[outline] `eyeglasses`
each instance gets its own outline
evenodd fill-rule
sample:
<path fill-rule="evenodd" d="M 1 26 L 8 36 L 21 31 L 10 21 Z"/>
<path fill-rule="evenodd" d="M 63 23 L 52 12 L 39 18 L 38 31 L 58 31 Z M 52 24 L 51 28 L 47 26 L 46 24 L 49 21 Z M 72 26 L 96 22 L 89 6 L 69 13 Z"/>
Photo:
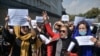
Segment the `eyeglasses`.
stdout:
<path fill-rule="evenodd" d="M 61 25 L 56 25 L 59 27 L 61 27 Z"/>
<path fill-rule="evenodd" d="M 61 33 L 61 32 L 65 33 L 67 31 L 63 30 L 58 31 Z"/>

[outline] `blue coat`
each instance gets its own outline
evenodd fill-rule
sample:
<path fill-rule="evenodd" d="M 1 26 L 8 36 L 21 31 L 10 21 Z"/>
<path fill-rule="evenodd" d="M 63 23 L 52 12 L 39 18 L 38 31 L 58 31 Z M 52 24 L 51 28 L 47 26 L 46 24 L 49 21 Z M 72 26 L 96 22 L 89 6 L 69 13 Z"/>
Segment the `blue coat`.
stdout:
<path fill-rule="evenodd" d="M 80 46 L 80 56 L 93 56 L 93 46 Z M 79 33 L 79 28 L 78 30 L 79 23 L 75 28 L 75 30 L 73 34 L 72 38 L 75 38 L 77 36 L 81 36 Z M 87 34 L 84 36 L 92 35 L 89 24 L 85 21 L 84 21 L 87 25 Z"/>

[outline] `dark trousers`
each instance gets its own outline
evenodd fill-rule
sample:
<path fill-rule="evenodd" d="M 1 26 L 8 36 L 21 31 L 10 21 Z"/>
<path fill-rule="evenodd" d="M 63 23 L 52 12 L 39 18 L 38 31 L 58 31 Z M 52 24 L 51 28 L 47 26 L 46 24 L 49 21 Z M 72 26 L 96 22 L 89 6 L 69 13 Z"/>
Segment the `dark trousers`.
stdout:
<path fill-rule="evenodd" d="M 100 47 L 98 48 L 99 47 L 95 47 L 95 55 L 93 56 L 100 56 Z"/>
<path fill-rule="evenodd" d="M 100 48 L 96 48 L 96 56 L 100 56 Z"/>

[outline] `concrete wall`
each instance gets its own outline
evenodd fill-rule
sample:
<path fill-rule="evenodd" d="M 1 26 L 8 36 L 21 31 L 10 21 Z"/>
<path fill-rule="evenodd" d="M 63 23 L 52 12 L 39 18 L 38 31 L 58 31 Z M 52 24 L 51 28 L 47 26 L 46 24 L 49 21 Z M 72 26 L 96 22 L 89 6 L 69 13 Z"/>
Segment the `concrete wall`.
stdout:
<path fill-rule="evenodd" d="M 29 9 L 29 16 L 33 19 L 35 19 L 35 17 L 41 15 L 41 12 L 45 10 L 46 8 L 46 12 L 47 10 L 49 17 L 50 15 L 50 21 L 52 24 L 56 21 L 60 19 L 62 12 L 62 4 L 61 6 L 62 0 L 49 0 L 51 1 L 47 0 L 29 0 L 31 1 L 25 0 L 4 0 L 6 1 L 0 0 L 0 24 L 3 25 L 4 25 L 4 19 L 7 15 L 8 8 L 21 8 L 19 9 L 24 8 L 22 9 L 26 8 L 24 9 Z M 58 3 L 53 3 L 51 2 L 55 2 L 54 1 Z M 37 5 L 41 5 L 42 6 L 37 6 Z M 49 7 L 50 5 L 50 9 Z M 40 1 L 41 1 L 41 2 L 40 3 Z M 45 1 L 45 2 L 44 3 L 44 1 Z M 25 3 L 24 4 L 24 2 L 25 2 Z M 48 5 L 48 3 L 49 3 L 49 4 Z M 59 5 L 58 6 L 58 4 L 59 4 Z M 33 5 L 35 6 L 32 6 Z M 42 7 L 43 7 L 43 8 L 42 9 Z M 44 9 L 44 7 L 45 7 L 45 8 Z M 54 10 L 54 11 L 53 12 L 53 10 Z M 52 12 L 51 13 L 51 11 L 52 11 Z"/>
<path fill-rule="evenodd" d="M 7 15 L 8 9 L 9 8 L 2 8 L 1 6 L 0 11 L 0 25 L 4 25 L 5 22 L 4 19 Z M 41 13 L 35 12 L 29 10 L 29 16 L 33 19 L 35 19 L 36 16 L 41 16 Z M 54 22 L 60 19 L 60 18 L 52 15 L 52 17 L 50 14 L 49 18 L 50 16 L 50 21 L 53 26 L 53 24 Z"/>
<path fill-rule="evenodd" d="M 4 25 L 4 21 L 5 23 L 4 18 L 6 17 L 7 13 L 7 9 L 5 8 L 0 8 L 0 25 Z"/>
<path fill-rule="evenodd" d="M 62 15 L 62 0 L 15 0 L 21 2 L 25 4 L 39 8 L 50 12 L 54 14 L 56 14 L 60 16 Z"/>

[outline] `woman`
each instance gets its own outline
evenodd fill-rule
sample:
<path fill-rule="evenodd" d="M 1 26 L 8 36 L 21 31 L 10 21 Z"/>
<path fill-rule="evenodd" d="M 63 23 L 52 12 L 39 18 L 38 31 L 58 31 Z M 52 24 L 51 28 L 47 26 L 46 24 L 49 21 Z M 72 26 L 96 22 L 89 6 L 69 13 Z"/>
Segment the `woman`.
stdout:
<path fill-rule="evenodd" d="M 53 26 L 53 32 L 58 33 L 59 33 L 60 27 L 65 24 L 62 23 L 62 21 L 56 21 Z"/>
<path fill-rule="evenodd" d="M 60 32 L 59 33 L 60 33 L 60 39 L 57 41 L 57 43 L 56 43 L 56 53 L 55 53 L 55 56 L 67 56 L 68 55 L 68 56 L 78 56 L 78 50 L 79 50 L 78 43 L 76 42 L 76 40 L 74 40 L 69 36 L 69 33 L 68 34 L 69 30 L 68 27 L 65 26 L 63 26 L 60 28 Z M 69 45 L 72 44 L 72 46 Z M 71 47 L 72 47 L 72 48 Z M 71 49 L 70 49 L 71 48 Z"/>
<path fill-rule="evenodd" d="M 8 17 L 9 19 L 8 15 L 5 19 L 5 23 L 6 21 L 5 25 L 2 30 L 2 35 L 3 39 L 2 44 L 2 51 L 4 56 L 6 56 L 11 55 L 13 46 L 15 42 L 15 38 L 16 38 L 13 31 L 13 26 L 8 26 Z"/>
<path fill-rule="evenodd" d="M 31 44 L 30 40 L 34 40 L 36 35 L 36 34 L 32 27 L 31 22 L 31 18 L 29 16 L 27 19 L 30 26 L 30 31 L 28 26 L 14 26 L 14 31 L 16 36 L 16 40 L 15 44 L 13 48 L 14 48 L 13 51 L 13 52 L 12 56 L 32 56 L 32 54 L 31 50 L 32 52 L 31 48 Z"/>
<path fill-rule="evenodd" d="M 75 31 L 73 35 L 73 39 L 74 38 L 78 36 L 92 36 L 92 34 L 90 28 L 90 27 L 86 21 L 81 21 L 81 23 L 80 21 L 76 27 Z M 89 45 L 85 46 L 80 46 L 80 52 L 81 50 L 80 55 L 81 56 L 93 56 L 93 46 L 87 46 Z M 91 41 L 95 42 L 96 40 L 93 39 L 95 38 L 91 38 Z"/>
<path fill-rule="evenodd" d="M 54 40 L 58 39 L 60 36 L 60 34 L 58 33 L 53 32 L 53 31 L 50 25 L 48 20 L 48 16 L 46 12 L 47 11 L 43 11 L 43 15 L 44 25 L 48 35 Z M 54 55 L 53 50 L 54 52 L 53 46 L 54 44 L 53 43 L 49 43 L 47 46 L 47 56 L 53 56 Z"/>

